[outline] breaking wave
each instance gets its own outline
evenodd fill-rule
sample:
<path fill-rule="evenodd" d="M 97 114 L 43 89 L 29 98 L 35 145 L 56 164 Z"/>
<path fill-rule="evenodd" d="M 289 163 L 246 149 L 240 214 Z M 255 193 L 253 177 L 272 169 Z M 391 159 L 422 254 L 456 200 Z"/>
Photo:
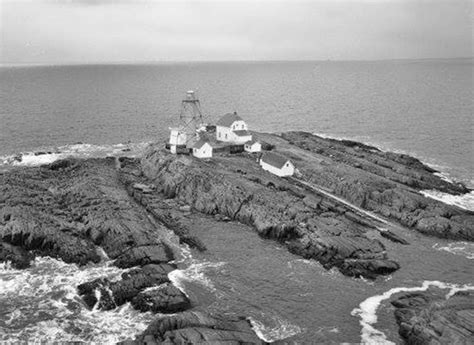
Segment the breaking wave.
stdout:
<path fill-rule="evenodd" d="M 2 305 L 0 325 L 0 341 L 17 342 L 61 342 L 72 341 L 110 343 L 125 340 L 144 330 L 153 318 L 152 313 L 140 313 L 127 304 L 110 311 L 88 310 L 77 293 L 77 285 L 101 277 L 106 277 L 112 280 L 119 279 L 121 274 L 126 271 L 110 265 L 110 262 L 82 267 L 47 257 L 39 257 L 33 261 L 32 266 L 25 270 L 12 270 L 9 264 L 3 264 L 0 268 L 0 304 Z"/>
<path fill-rule="evenodd" d="M 179 261 L 175 261 L 174 263 L 186 266 L 186 268 L 173 270 L 168 275 L 168 277 L 173 284 L 189 297 L 184 289 L 185 282 L 195 282 L 205 287 L 212 292 L 215 292 L 216 290 L 211 280 L 205 275 L 206 271 L 219 268 L 226 264 L 225 262 L 220 262 L 198 261 L 193 257 L 189 246 L 184 244 L 185 245 L 178 245 L 179 253 L 181 257 Z"/>
<path fill-rule="evenodd" d="M 444 203 L 457 206 L 467 210 L 474 211 L 474 191 L 472 191 L 463 195 L 454 195 L 434 190 L 427 190 L 419 192 L 424 196 L 440 201 Z"/>
<path fill-rule="evenodd" d="M 393 288 L 383 293 L 383 294 L 370 297 L 360 303 L 359 308 L 355 308 L 351 313 L 351 315 L 360 317 L 360 323 L 362 327 L 361 334 L 361 339 L 363 344 L 396 344 L 393 342 L 389 341 L 384 333 L 373 326 L 377 323 L 377 317 L 376 313 L 378 308 L 383 301 L 388 299 L 393 295 L 402 292 L 426 291 L 431 286 L 440 288 L 441 289 L 449 289 L 446 298 L 450 297 L 459 291 L 474 290 L 474 286 L 453 284 L 436 281 L 424 281 L 421 287 L 399 287 Z"/>
<path fill-rule="evenodd" d="M 468 259 L 474 260 L 474 243 L 470 242 L 466 242 L 462 241 L 464 242 L 456 242 L 450 243 L 447 245 L 439 245 L 438 243 L 434 244 L 432 248 L 437 250 L 444 251 L 457 255 L 465 256 Z"/>
<path fill-rule="evenodd" d="M 295 335 L 301 333 L 303 329 L 284 320 L 277 316 L 272 317 L 271 323 L 275 326 L 266 326 L 261 322 L 251 317 L 248 318 L 251 324 L 254 331 L 260 339 L 270 343 L 279 340 L 287 338 Z"/>
<path fill-rule="evenodd" d="M 205 261 L 203 262 L 195 262 L 191 264 L 185 269 L 179 269 L 172 271 L 168 274 L 170 281 L 184 293 L 186 294 L 184 286 L 184 282 L 193 282 L 198 283 L 202 285 L 212 292 L 217 291 L 212 282 L 205 274 L 206 271 L 210 269 L 216 269 L 226 264 L 225 262 L 211 262 Z"/>
<path fill-rule="evenodd" d="M 125 155 L 131 157 L 140 155 L 148 144 L 145 141 L 140 143 L 134 143 L 107 145 L 79 144 L 75 144 L 63 146 L 51 150 L 47 149 L 33 152 L 26 152 L 14 155 L 0 156 L 0 165 L 11 166 L 37 166 L 51 163 L 57 160 L 69 157 L 86 158 L 103 158 L 109 156 L 116 156 Z"/>

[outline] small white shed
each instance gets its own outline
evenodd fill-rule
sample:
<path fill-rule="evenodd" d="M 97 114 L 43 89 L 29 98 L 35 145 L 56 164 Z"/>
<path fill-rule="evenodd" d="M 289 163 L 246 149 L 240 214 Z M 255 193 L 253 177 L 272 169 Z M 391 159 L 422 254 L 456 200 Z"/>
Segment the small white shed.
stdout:
<path fill-rule="evenodd" d="M 171 145 L 175 145 L 179 146 L 182 145 L 186 145 L 187 137 L 186 132 L 183 130 L 179 128 L 170 128 L 170 137 L 169 144 Z"/>
<path fill-rule="evenodd" d="M 211 158 L 212 156 L 213 149 L 209 142 L 202 139 L 198 140 L 193 146 L 193 156 L 194 156 L 198 158 Z"/>
<path fill-rule="evenodd" d="M 268 171 L 276 175 L 281 177 L 288 176 L 293 176 L 295 168 L 291 161 L 285 157 L 271 152 L 267 152 L 260 158 L 260 165 L 263 169 Z"/>
<path fill-rule="evenodd" d="M 258 141 L 254 140 L 252 140 L 247 142 L 246 142 L 244 146 L 245 151 L 253 153 L 254 152 L 260 152 L 261 150 L 261 145 Z"/>

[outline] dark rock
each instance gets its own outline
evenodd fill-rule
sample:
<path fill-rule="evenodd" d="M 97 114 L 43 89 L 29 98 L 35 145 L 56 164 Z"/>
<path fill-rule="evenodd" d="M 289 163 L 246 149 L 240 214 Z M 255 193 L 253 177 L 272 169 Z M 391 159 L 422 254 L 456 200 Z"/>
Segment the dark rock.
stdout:
<path fill-rule="evenodd" d="M 396 309 L 395 314 L 396 321 L 399 326 L 399 333 L 408 344 L 470 344 L 474 343 L 474 291 L 466 291 L 458 292 L 448 299 L 445 296 L 445 290 L 435 292 L 430 290 L 425 292 L 406 293 L 391 302 Z"/>
<path fill-rule="evenodd" d="M 133 341 L 127 343 L 131 344 L 155 343 L 180 344 L 204 344 L 265 344 L 254 333 L 249 322 L 245 318 L 232 316 L 211 315 L 207 313 L 194 311 L 195 312 L 186 312 L 165 317 L 161 317 L 152 322 L 148 328 L 138 337 Z"/>
<path fill-rule="evenodd" d="M 169 283 L 165 283 L 156 287 L 141 292 L 134 297 L 131 302 L 134 308 L 143 312 L 151 311 L 155 313 L 174 313 L 183 311 L 191 307 L 190 301 L 180 290 Z"/>
<path fill-rule="evenodd" d="M 99 309 L 108 310 L 113 309 L 127 302 L 132 301 L 146 289 L 154 286 L 158 286 L 162 284 L 169 283 L 168 273 L 175 269 L 175 266 L 167 264 L 157 265 L 151 264 L 140 268 L 132 270 L 123 274 L 121 280 L 112 282 L 107 279 L 100 278 L 93 281 L 78 285 L 78 292 L 83 298 L 86 304 L 90 308 L 95 307 Z M 172 297 L 174 292 L 169 287 L 170 295 L 169 300 L 170 306 L 173 301 Z M 141 306 L 142 310 L 145 307 Z"/>
<path fill-rule="evenodd" d="M 398 235 L 393 232 L 389 230 L 382 230 L 384 231 L 380 231 L 381 236 L 390 240 L 393 242 L 402 244 L 407 245 L 410 243 Z"/>
<path fill-rule="evenodd" d="M 9 244 L 4 242 L 0 242 L 0 262 L 11 262 L 11 266 L 16 269 L 22 269 L 30 267 L 30 264 L 34 257 L 31 253 L 19 247 L 13 246 Z"/>
<path fill-rule="evenodd" d="M 168 273 L 175 269 L 175 266 L 164 264 L 160 265 L 150 264 L 152 265 L 147 265 L 140 269 L 136 269 L 123 274 L 121 280 L 110 285 L 110 289 L 118 306 L 128 301 L 130 301 L 145 289 L 154 286 L 169 282 Z"/>
<path fill-rule="evenodd" d="M 379 260 L 375 259 L 363 260 L 365 259 L 346 259 L 340 266 L 340 271 L 345 275 L 358 277 L 360 276 L 372 279 L 374 279 L 379 275 L 387 275 L 399 269 L 400 265 L 396 262 L 392 260 L 382 259 Z"/>
<path fill-rule="evenodd" d="M 78 285 L 78 291 L 89 308 L 108 310 L 131 301 L 138 309 L 165 312 L 176 312 L 190 307 L 189 300 L 176 288 L 172 286 L 168 278 L 168 273 L 177 267 L 168 263 L 175 258 L 172 251 L 164 239 L 168 237 L 169 230 L 164 224 L 169 223 L 180 236 L 182 241 L 201 249 L 205 248 L 201 241 L 188 233 L 192 223 L 184 218 L 182 212 L 169 206 L 163 198 L 157 198 L 153 188 L 133 188 L 127 179 L 136 183 L 145 182 L 146 187 L 151 184 L 144 180 L 140 170 L 128 168 L 137 164 L 137 160 L 124 158 L 117 160 L 113 157 L 104 159 L 66 159 L 41 167 L 17 169 L 0 174 L 0 261 L 11 261 L 13 265 L 19 268 L 27 267 L 34 255 L 48 255 L 68 262 L 81 264 L 100 261 L 104 255 L 98 255 L 98 245 L 116 265 L 123 268 L 138 267 L 124 273 L 121 280 L 115 281 L 101 278 Z M 131 194 L 139 204 L 130 199 Z M 256 336 L 252 334 L 244 337 Z"/>
<path fill-rule="evenodd" d="M 79 164 L 78 160 L 74 158 L 68 158 L 60 160 L 59 160 L 52 162 L 54 163 L 49 164 L 49 169 L 54 170 L 69 169 L 73 168 Z"/>
<path fill-rule="evenodd" d="M 327 139 L 303 132 L 286 132 L 281 135 L 287 142 L 278 141 L 278 146 L 291 151 L 296 155 L 309 150 L 317 160 L 307 159 L 299 162 L 298 169 L 307 180 L 321 187 L 333 190 L 335 194 L 363 208 L 374 211 L 425 234 L 443 238 L 463 240 L 474 240 L 474 213 L 427 198 L 416 191 L 435 190 L 456 195 L 471 192 L 463 184 L 451 183 L 434 174 L 434 170 L 416 159 L 407 155 L 381 151 L 376 148 L 352 141 Z M 272 136 L 267 134 L 267 140 L 271 141 Z M 326 163 L 321 165 L 321 159 Z"/>
<path fill-rule="evenodd" d="M 259 142 L 261 143 L 261 149 L 264 151 L 270 151 L 274 149 L 275 147 L 275 145 L 269 143 L 264 141 Z"/>
<path fill-rule="evenodd" d="M 193 209 L 211 215 L 217 214 L 253 226 L 262 237 L 271 238 L 286 244 L 292 252 L 301 256 L 318 260 L 328 268 L 335 266 L 340 268 L 343 273 L 352 276 L 361 276 L 373 278 L 377 275 L 389 274 L 399 267 L 396 263 L 388 259 L 383 244 L 364 235 L 367 228 L 364 222 L 357 218 L 344 216 L 347 209 L 337 204 L 331 198 L 317 203 L 309 202 L 311 194 L 297 188 L 288 181 L 265 175 L 265 184 L 263 185 L 254 179 L 246 179 L 247 175 L 255 176 L 263 173 L 258 165 L 252 160 L 253 164 L 242 164 L 242 157 L 236 158 L 231 156 L 223 157 L 206 163 L 186 157 L 177 157 L 151 147 L 142 161 L 142 170 L 145 176 L 157 186 L 156 194 L 161 193 L 162 197 L 173 197 L 180 203 L 190 205 Z M 152 195 L 153 201 L 147 197 L 147 207 L 155 208 L 158 196 Z M 330 210 L 332 217 L 324 216 Z M 143 197 L 136 199 L 143 203 Z M 247 170 L 244 174 L 238 171 Z"/>
<path fill-rule="evenodd" d="M 109 288 L 110 284 L 109 280 L 104 278 L 100 278 L 93 281 L 81 284 L 78 287 L 78 293 L 83 296 L 83 299 L 87 306 L 91 309 L 97 306 L 98 309 L 107 310 L 113 309 L 117 306 L 114 300 Z"/>
<path fill-rule="evenodd" d="M 69 228 L 68 222 L 56 219 L 49 214 L 42 213 L 29 206 L 16 206 L 0 208 L 0 217 L 3 221 L 0 225 L 0 240 L 28 251 L 34 251 L 37 255 L 49 256 L 62 259 L 68 263 L 77 263 L 81 265 L 91 262 L 98 263 L 101 259 L 96 250 L 96 246 L 89 240 L 76 235 L 73 230 Z"/>
<path fill-rule="evenodd" d="M 194 236 L 187 236 L 185 235 L 180 237 L 180 243 L 184 243 L 188 245 L 192 248 L 196 249 L 200 251 L 206 251 L 207 249 L 204 243 L 198 238 Z"/>
<path fill-rule="evenodd" d="M 174 257 L 172 252 L 170 248 L 166 245 L 161 243 L 154 245 L 148 245 L 133 247 L 128 250 L 122 254 L 116 259 L 115 264 L 117 267 L 124 268 L 128 268 L 136 266 L 141 266 L 151 264 L 156 264 L 165 263 L 171 261 Z"/>
<path fill-rule="evenodd" d="M 154 187 L 152 193 L 144 193 L 139 190 L 129 187 L 135 185 L 138 181 L 142 181 L 141 175 L 142 175 L 139 162 L 135 161 L 123 161 L 119 174 L 120 180 L 124 185 L 127 191 L 137 202 L 146 207 L 147 211 L 151 213 L 155 219 L 164 224 L 174 232 L 180 239 L 180 243 L 186 243 L 192 248 L 202 251 L 206 250 L 205 244 L 197 237 L 190 235 L 190 225 L 188 220 L 184 216 L 182 211 L 188 213 L 192 208 L 188 205 L 178 207 L 176 202 L 170 204 L 169 200 L 165 200 L 161 194 L 157 193 Z"/>

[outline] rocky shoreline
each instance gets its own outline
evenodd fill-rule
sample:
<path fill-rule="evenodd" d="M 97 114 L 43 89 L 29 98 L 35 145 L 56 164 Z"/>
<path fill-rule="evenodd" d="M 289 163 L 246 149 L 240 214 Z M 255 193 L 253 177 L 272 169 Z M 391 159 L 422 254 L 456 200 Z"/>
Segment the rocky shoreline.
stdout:
<path fill-rule="evenodd" d="M 400 336 L 405 340 L 407 344 L 470 344 L 474 342 L 474 325 L 472 321 L 474 309 L 474 291 L 460 291 L 446 299 L 446 291 L 432 290 L 431 289 L 425 292 L 406 293 L 394 299 L 391 303 L 396 309 L 395 316 L 399 329 Z"/>
<path fill-rule="evenodd" d="M 191 343 L 227 340 L 236 343 L 261 343 L 245 317 L 214 315 L 192 309 L 200 302 L 192 300 L 170 282 L 167 274 L 175 269 L 176 245 L 170 238 L 177 235 L 179 242 L 201 251 L 206 250 L 206 244 L 192 234 L 193 224 L 187 214 L 213 216 L 216 222 L 234 220 L 251 226 L 260 236 L 282 243 L 291 252 L 304 258 L 318 260 L 327 270 L 334 267 L 347 276 L 372 279 L 395 272 L 401 266 L 386 252 L 385 241 L 408 245 L 402 234 L 409 229 L 427 235 L 451 239 L 474 240 L 474 213 L 424 197 L 419 190 L 430 189 L 456 194 L 469 192 L 464 186 L 447 182 L 433 174 L 433 170 L 410 156 L 383 152 L 375 148 L 355 142 L 324 139 L 304 132 L 288 132 L 281 135 L 254 133 L 266 145 L 291 159 L 297 168 L 297 179 L 282 179 L 261 170 L 254 154 L 223 154 L 208 160 L 200 160 L 191 156 L 171 155 L 160 145 L 151 145 L 141 159 L 115 158 L 81 160 L 70 158 L 39 167 L 14 169 L 0 174 L 0 261 L 10 261 L 13 267 L 24 270 L 35 256 L 49 256 L 80 265 L 103 260 L 102 251 L 118 267 L 128 269 L 117 282 L 101 278 L 78 285 L 78 292 L 88 307 L 109 310 L 128 302 L 137 310 L 158 313 L 178 313 L 167 317 L 160 317 L 141 335 L 129 342 L 148 343 L 168 341 L 172 343 Z M 310 188 L 305 184 L 310 184 L 355 205 L 351 207 Z M 372 212 L 387 222 L 382 223 L 357 211 L 356 207 Z"/>

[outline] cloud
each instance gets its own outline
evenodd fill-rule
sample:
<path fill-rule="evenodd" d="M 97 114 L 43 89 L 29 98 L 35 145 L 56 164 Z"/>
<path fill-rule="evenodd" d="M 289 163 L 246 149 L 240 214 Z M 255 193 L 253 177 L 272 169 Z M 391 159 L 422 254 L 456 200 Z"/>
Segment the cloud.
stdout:
<path fill-rule="evenodd" d="M 1 40 L 0 61 L 5 62 L 40 62 L 47 63 L 80 62 L 191 60 L 237 60 L 366 59 L 472 56 L 472 1 L 369 0 L 272 2 L 268 1 L 143 1 L 75 0 L 67 1 L 37 0 L 39 1 L 1 2 Z"/>

